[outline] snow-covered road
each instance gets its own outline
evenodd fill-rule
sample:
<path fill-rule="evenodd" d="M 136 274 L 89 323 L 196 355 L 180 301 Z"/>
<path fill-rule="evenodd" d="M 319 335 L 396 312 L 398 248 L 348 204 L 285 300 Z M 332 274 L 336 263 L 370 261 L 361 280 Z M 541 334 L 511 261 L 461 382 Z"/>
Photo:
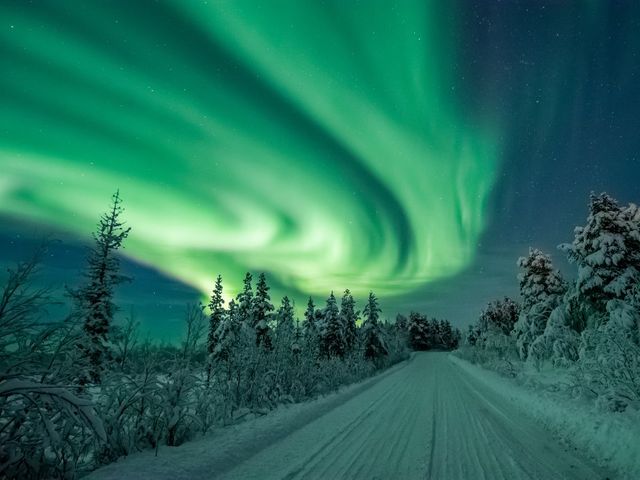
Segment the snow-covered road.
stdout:
<path fill-rule="evenodd" d="M 417 353 L 410 361 L 359 390 L 337 395 L 332 403 L 323 403 L 316 417 L 299 415 L 293 428 L 284 435 L 269 438 L 249 435 L 234 446 L 235 456 L 216 459 L 216 451 L 225 450 L 224 444 L 205 439 L 184 450 L 194 452 L 186 459 L 176 455 L 176 462 L 162 462 L 160 458 L 134 459 L 121 465 L 114 465 L 95 473 L 95 478 L 145 478 L 147 473 L 155 478 L 250 479 L 440 479 L 444 480 L 467 479 L 515 480 L 520 479 L 604 479 L 609 476 L 589 461 L 563 447 L 508 399 L 501 396 L 448 359 L 448 353 Z M 193 450 L 198 443 L 209 447 Z"/>

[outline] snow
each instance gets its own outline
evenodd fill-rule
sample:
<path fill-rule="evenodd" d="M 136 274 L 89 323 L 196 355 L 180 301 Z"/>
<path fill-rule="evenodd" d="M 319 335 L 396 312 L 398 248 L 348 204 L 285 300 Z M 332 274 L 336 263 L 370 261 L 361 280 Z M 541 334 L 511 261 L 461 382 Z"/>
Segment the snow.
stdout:
<path fill-rule="evenodd" d="M 58 403 L 66 412 L 70 416 L 79 423 L 83 423 L 91 428 L 99 438 L 105 441 L 107 437 L 102 422 L 96 415 L 91 402 L 74 395 L 64 388 L 57 385 L 51 385 L 13 378 L 9 378 L 0 382 L 0 398 L 3 402 L 2 407 L 8 412 L 12 399 L 26 400 L 33 403 L 38 409 L 45 401 Z M 50 439 L 60 439 L 53 425 L 51 419 L 42 417 L 46 429 Z"/>
<path fill-rule="evenodd" d="M 415 353 L 411 358 L 379 375 L 320 399 L 302 404 L 285 406 L 268 415 L 220 430 L 203 439 L 174 448 L 162 447 L 156 458 L 152 452 L 137 454 L 98 470 L 88 477 L 97 480 L 128 478 L 145 479 L 274 479 L 278 478 L 333 479 L 347 478 L 411 480 L 415 478 L 496 480 L 543 479 L 602 479 L 610 477 L 603 468 L 557 440 L 533 417 L 525 416 L 522 404 L 528 409 L 531 396 L 520 393 L 523 389 L 442 352 Z"/>
<path fill-rule="evenodd" d="M 509 399 L 520 409 L 553 434 L 561 443 L 579 451 L 590 457 L 603 468 L 616 474 L 615 479 L 640 479 L 640 412 L 631 410 L 624 413 L 602 411 L 595 406 L 593 402 L 571 398 L 556 387 L 562 382 L 555 371 L 551 377 L 540 374 L 528 377 L 524 385 L 517 385 L 513 379 L 508 379 L 493 372 L 471 364 L 453 355 L 449 359 L 475 379 L 503 397 Z"/>

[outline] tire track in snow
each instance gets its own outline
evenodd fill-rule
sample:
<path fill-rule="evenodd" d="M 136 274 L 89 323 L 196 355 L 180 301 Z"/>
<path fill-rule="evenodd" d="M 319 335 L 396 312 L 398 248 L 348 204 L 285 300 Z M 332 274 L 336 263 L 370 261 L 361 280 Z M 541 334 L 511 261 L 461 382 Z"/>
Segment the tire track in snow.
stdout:
<path fill-rule="evenodd" d="M 318 480 L 361 479 L 366 480 L 426 479 L 443 480 L 604 480 L 608 475 L 589 461 L 565 449 L 507 398 L 494 391 L 449 360 L 447 353 L 432 352 L 417 354 L 409 362 L 342 396 L 338 395 L 328 403 L 299 417 L 294 416 L 276 432 L 246 437 L 239 443 L 229 436 L 222 437 L 233 444 L 234 457 L 225 452 L 230 448 L 214 438 L 186 444 L 182 452 L 203 452 L 179 461 L 172 461 L 185 455 L 144 458 L 149 463 L 131 462 L 132 468 L 113 468 L 114 474 L 94 478 L 172 479 L 261 480 L 301 479 Z"/>
<path fill-rule="evenodd" d="M 511 406 L 509 401 L 488 390 L 448 360 L 447 353 L 416 354 L 413 361 L 374 387 L 364 392 L 257 455 L 222 478 L 231 480 L 256 478 L 291 479 L 439 479 L 510 480 L 533 479 L 603 480 L 605 476 L 587 461 L 580 460 L 557 446 L 550 435 Z M 354 415 L 346 427 L 342 422 L 350 415 Z M 309 442 L 314 438 L 322 438 L 322 444 Z M 307 446 L 301 453 L 300 444 Z"/>
<path fill-rule="evenodd" d="M 431 429 L 431 446 L 428 464 L 428 472 L 426 478 L 429 480 L 433 479 L 434 455 L 436 448 L 436 426 L 437 422 L 438 402 L 438 389 L 433 387 L 433 401 Z M 437 371 L 433 378 L 437 381 L 438 376 Z"/>
<path fill-rule="evenodd" d="M 281 478 L 288 480 L 299 478 L 302 473 L 316 465 L 327 458 L 333 449 L 338 445 L 342 445 L 345 438 L 364 422 L 369 415 L 373 412 L 377 404 L 385 401 L 388 396 L 394 393 L 394 388 L 387 388 L 384 393 L 378 396 L 360 413 L 349 423 L 344 427 L 340 428 L 336 433 L 326 440 L 318 447 L 314 450 L 310 456 L 305 459 L 305 463 Z M 322 421 L 324 417 L 320 417 L 317 421 Z"/>

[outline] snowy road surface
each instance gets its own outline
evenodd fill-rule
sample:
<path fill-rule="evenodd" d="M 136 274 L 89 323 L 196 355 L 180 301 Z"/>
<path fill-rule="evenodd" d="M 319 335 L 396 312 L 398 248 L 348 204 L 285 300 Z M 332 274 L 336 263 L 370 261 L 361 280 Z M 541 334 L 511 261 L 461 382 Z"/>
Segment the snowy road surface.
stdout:
<path fill-rule="evenodd" d="M 606 479 L 608 475 L 590 462 L 563 447 L 508 399 L 502 397 L 449 360 L 447 353 L 418 353 L 409 362 L 350 394 L 338 394 L 332 403 L 325 403 L 318 415 L 301 422 L 298 415 L 291 430 L 266 442 L 263 437 L 247 435 L 233 447 L 235 455 L 217 455 L 225 449 L 224 438 L 203 440 L 185 446 L 181 456 L 179 447 L 170 453 L 174 460 L 162 460 L 163 453 L 157 458 L 136 456 L 94 473 L 95 478 L 243 479 L 440 479 L 444 480 L 467 479 L 515 480 L 522 479 Z"/>

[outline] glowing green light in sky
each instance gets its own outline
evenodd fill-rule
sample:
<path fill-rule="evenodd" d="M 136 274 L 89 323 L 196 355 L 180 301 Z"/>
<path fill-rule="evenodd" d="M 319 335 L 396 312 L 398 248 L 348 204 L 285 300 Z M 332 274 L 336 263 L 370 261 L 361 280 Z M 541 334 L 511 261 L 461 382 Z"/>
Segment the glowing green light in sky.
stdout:
<path fill-rule="evenodd" d="M 454 274 L 470 263 L 484 225 L 485 204 L 497 170 L 497 147 L 492 136 L 467 119 L 456 95 L 455 21 L 443 2 L 312 2 L 247 0 L 230 2 L 38 2 L 32 6 L 6 1 L 0 8 L 0 212 L 64 228 L 84 236 L 90 233 L 114 190 L 120 187 L 132 232 L 125 253 L 207 293 L 220 272 L 230 293 L 237 292 L 244 271 L 267 271 L 278 290 L 318 295 L 348 287 L 361 296 L 373 288 L 381 297 L 405 293 L 429 281 Z"/>

